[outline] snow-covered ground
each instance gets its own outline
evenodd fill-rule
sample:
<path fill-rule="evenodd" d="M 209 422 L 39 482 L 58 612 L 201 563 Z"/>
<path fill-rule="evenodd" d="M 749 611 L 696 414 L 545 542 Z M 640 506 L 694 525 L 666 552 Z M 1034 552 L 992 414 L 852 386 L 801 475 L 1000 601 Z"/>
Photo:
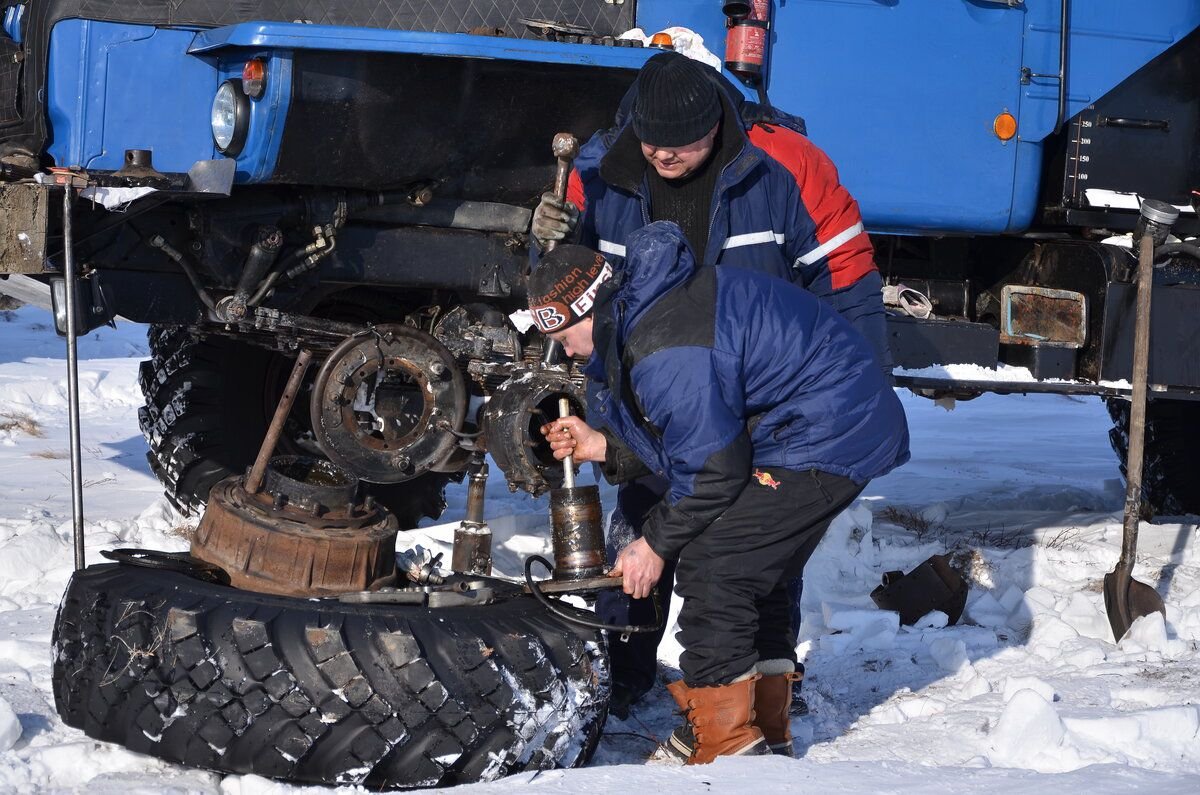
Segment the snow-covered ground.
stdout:
<path fill-rule="evenodd" d="M 905 394 L 913 440 L 913 462 L 870 485 L 859 503 L 838 520 L 809 565 L 805 598 L 810 609 L 800 639 L 811 715 L 793 721 L 802 759 L 733 759 L 686 770 L 645 761 L 676 720 L 666 691 L 657 691 L 625 721 L 613 720 L 589 769 L 525 775 L 461 789 L 471 792 L 683 791 L 948 792 L 1200 792 L 1200 552 L 1194 523 L 1143 524 L 1136 577 L 1156 586 L 1167 602 L 1167 620 L 1143 620 L 1121 644 L 1112 643 L 1100 589 L 1118 554 L 1122 484 L 1106 439 L 1108 417 L 1100 401 L 1056 396 L 982 397 L 948 411 Z M 45 312 L 26 307 L 0 317 L 0 792 L 156 793 L 169 791 L 243 795 L 302 791 L 254 777 L 229 777 L 179 768 L 93 741 L 59 722 L 50 690 L 50 635 L 55 609 L 72 567 L 64 353 Z M 88 558 L 114 546 L 183 549 L 187 523 L 168 508 L 144 460 L 145 445 L 137 429 L 137 365 L 146 348 L 141 326 L 95 331 L 80 344 Z M 951 552 L 970 575 L 972 588 L 965 619 L 957 626 L 898 627 L 895 615 L 878 611 L 867 596 L 885 571 L 910 568 L 939 552 Z M 489 518 L 496 534 L 498 572 L 514 575 L 523 556 L 548 549 L 546 502 L 509 494 L 498 472 L 489 487 Z M 466 501 L 462 487 L 452 490 L 445 523 L 411 532 L 411 543 L 445 547 Z M 672 676 L 679 649 L 669 635 L 660 652 L 665 676 Z"/>

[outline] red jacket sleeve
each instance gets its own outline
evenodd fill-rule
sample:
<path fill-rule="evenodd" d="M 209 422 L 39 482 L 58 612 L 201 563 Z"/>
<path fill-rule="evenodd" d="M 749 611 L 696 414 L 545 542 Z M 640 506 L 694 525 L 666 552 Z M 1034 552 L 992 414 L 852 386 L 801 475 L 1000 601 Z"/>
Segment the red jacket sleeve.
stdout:
<path fill-rule="evenodd" d="M 857 203 L 839 180 L 836 167 L 827 155 L 806 137 L 786 127 L 758 124 L 749 130 L 750 141 L 786 168 L 794 177 L 799 187 L 802 201 L 816 225 L 818 247 L 802 257 L 802 264 L 808 265 L 825 257 L 834 291 L 850 286 L 867 274 L 876 270 L 873 247 L 865 230 Z"/>
<path fill-rule="evenodd" d="M 586 201 L 584 189 L 582 181 L 578 171 L 573 168 L 569 175 L 566 198 L 575 205 L 581 214 L 586 210 Z"/>

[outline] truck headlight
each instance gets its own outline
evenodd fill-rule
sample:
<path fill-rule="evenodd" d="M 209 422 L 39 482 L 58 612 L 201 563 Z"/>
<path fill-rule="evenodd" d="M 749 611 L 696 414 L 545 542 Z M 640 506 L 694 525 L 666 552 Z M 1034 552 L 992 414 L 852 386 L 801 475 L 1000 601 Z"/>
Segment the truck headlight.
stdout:
<path fill-rule="evenodd" d="M 241 79 L 229 79 L 220 85 L 213 100 L 211 112 L 211 124 L 213 139 L 218 151 L 228 157 L 236 157 L 242 149 L 246 141 L 249 123 L 250 110 L 249 99 L 243 89 Z"/>

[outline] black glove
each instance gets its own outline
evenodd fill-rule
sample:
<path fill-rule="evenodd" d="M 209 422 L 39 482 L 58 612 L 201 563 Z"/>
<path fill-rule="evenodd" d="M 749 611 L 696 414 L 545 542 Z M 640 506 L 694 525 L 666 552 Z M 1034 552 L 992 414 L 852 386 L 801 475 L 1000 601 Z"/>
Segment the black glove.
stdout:
<path fill-rule="evenodd" d="M 553 193 L 549 192 L 543 194 L 533 216 L 531 227 L 531 232 L 535 239 L 543 246 L 552 241 L 561 241 L 571 234 L 578 222 L 579 210 L 572 202 L 558 199 Z"/>

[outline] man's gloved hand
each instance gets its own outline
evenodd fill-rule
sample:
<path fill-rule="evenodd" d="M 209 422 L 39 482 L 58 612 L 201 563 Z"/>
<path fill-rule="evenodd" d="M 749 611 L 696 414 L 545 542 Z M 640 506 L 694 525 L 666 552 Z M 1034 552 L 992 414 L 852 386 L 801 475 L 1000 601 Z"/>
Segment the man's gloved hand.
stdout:
<path fill-rule="evenodd" d="M 531 227 L 531 233 L 542 246 L 552 241 L 562 241 L 574 230 L 580 213 L 572 202 L 558 199 L 551 191 L 543 194 L 533 216 Z"/>

